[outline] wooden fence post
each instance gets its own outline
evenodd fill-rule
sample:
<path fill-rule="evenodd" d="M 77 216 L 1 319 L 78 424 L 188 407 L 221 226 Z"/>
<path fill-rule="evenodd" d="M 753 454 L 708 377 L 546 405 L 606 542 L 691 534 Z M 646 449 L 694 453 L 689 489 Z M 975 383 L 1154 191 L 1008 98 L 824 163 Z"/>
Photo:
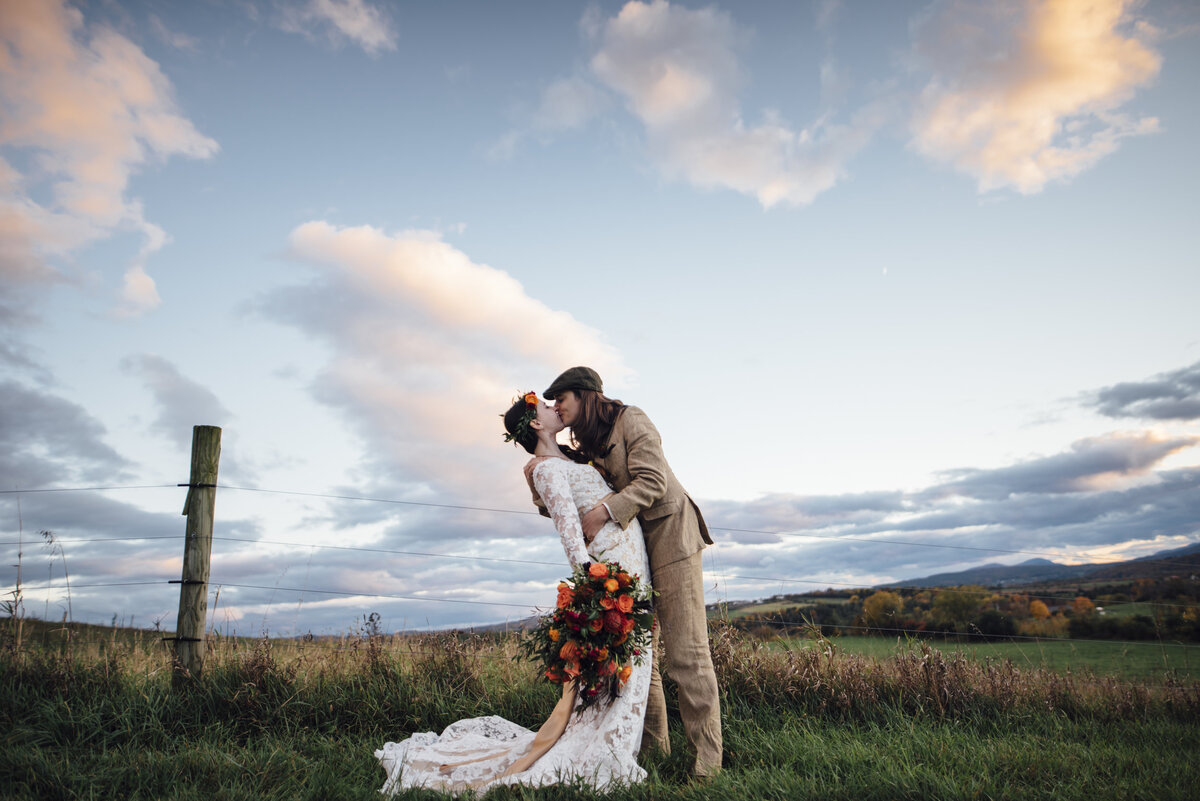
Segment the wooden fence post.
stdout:
<path fill-rule="evenodd" d="M 185 544 L 175 642 L 176 665 L 174 678 L 176 682 L 189 678 L 199 678 L 202 672 L 205 649 L 204 637 L 207 606 L 207 594 L 220 448 L 221 427 L 197 425 L 193 429 L 193 435 L 189 487 L 183 511 L 187 518 Z"/>

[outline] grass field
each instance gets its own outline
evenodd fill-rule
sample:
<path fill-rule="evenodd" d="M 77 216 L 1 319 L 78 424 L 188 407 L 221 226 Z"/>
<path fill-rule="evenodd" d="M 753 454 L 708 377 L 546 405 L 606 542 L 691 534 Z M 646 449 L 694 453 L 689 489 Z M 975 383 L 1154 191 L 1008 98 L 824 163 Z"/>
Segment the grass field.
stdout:
<path fill-rule="evenodd" d="M 529 665 L 513 660 L 515 641 L 444 635 L 316 643 L 217 641 L 201 682 L 173 691 L 169 661 L 154 634 L 109 633 L 93 627 L 67 650 L 52 634 L 38 646 L 0 653 L 0 795 L 7 799 L 135 798 L 220 799 L 376 799 L 384 777 L 371 752 L 382 743 L 480 714 L 499 714 L 532 728 L 540 724 L 556 701 L 555 687 L 534 681 Z M 790 652 L 763 646 L 719 625 L 711 642 L 722 694 L 726 770 L 710 785 L 694 785 L 671 684 L 672 755 L 648 760 L 649 781 L 605 796 L 611 799 L 891 799 L 895 798 L 1192 799 L 1200 773 L 1200 683 L 1173 682 L 1151 690 L 1133 688 L 1114 676 L 1091 681 L 917 646 L 871 658 L 850 652 L 849 644 L 811 645 Z M 501 788 L 489 800 L 593 798 L 586 788 L 558 787 L 539 790 Z M 400 798 L 438 799 L 432 792 L 410 792 Z"/>
<path fill-rule="evenodd" d="M 1142 682 L 1162 682 L 1168 675 L 1200 682 L 1200 644 L 1162 644 L 1152 641 L 1128 643 L 1085 640 L 1043 639 L 1038 641 L 976 642 L 959 643 L 933 640 L 926 641 L 933 648 L 947 655 L 960 654 L 971 660 L 1011 660 L 1018 668 L 1043 668 L 1059 672 L 1086 672 Z M 917 641 L 891 637 L 844 636 L 831 639 L 836 647 L 847 653 L 878 659 L 884 659 L 919 648 Z M 784 649 L 816 648 L 811 641 L 794 638 L 777 640 L 772 646 Z"/>

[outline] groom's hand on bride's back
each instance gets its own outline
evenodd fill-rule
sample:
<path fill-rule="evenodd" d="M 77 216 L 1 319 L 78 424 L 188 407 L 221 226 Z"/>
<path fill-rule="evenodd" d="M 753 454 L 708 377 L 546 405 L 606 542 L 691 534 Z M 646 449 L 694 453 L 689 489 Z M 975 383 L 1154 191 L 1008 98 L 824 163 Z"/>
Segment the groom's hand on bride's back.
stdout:
<path fill-rule="evenodd" d="M 608 510 L 602 503 L 596 505 L 592 509 L 585 513 L 581 521 L 582 525 L 585 542 L 590 544 L 600 530 L 611 518 Z"/>

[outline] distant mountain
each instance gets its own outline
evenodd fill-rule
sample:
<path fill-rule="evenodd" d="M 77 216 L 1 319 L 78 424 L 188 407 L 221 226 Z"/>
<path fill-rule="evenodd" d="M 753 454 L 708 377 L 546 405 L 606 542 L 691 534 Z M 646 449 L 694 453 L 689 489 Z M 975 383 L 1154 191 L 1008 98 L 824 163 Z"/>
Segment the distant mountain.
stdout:
<path fill-rule="evenodd" d="M 974 584 L 985 586 L 1012 586 L 1087 577 L 1091 579 L 1120 579 L 1160 577 L 1180 573 L 1185 574 L 1200 573 L 1200 541 L 1183 547 L 1159 552 L 1145 557 L 1114 563 L 1064 565 L 1042 558 L 1033 558 L 1015 565 L 990 563 L 961 571 L 943 573 L 891 583 L 885 586 L 896 587 L 932 587 Z"/>

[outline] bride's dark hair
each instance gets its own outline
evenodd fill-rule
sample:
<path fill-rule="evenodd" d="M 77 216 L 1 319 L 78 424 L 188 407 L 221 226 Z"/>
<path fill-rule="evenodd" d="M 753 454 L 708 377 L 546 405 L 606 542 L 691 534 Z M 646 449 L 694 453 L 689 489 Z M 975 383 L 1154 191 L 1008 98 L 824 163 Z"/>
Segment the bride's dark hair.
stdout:
<path fill-rule="evenodd" d="M 571 428 L 572 443 L 584 461 L 606 456 L 610 449 L 605 446 L 616 420 L 627 407 L 622 401 L 610 398 L 594 390 L 579 389 L 573 390 L 579 399 L 580 408 L 578 416 Z"/>
<path fill-rule="evenodd" d="M 510 408 L 503 415 L 505 429 L 515 442 L 525 449 L 528 453 L 533 454 L 538 443 L 537 432 L 527 425 L 520 429 L 520 423 L 526 412 L 527 405 L 523 397 L 517 399 Z M 579 454 L 572 448 L 559 444 L 560 448 L 565 456 L 575 461 L 580 461 Z"/>

